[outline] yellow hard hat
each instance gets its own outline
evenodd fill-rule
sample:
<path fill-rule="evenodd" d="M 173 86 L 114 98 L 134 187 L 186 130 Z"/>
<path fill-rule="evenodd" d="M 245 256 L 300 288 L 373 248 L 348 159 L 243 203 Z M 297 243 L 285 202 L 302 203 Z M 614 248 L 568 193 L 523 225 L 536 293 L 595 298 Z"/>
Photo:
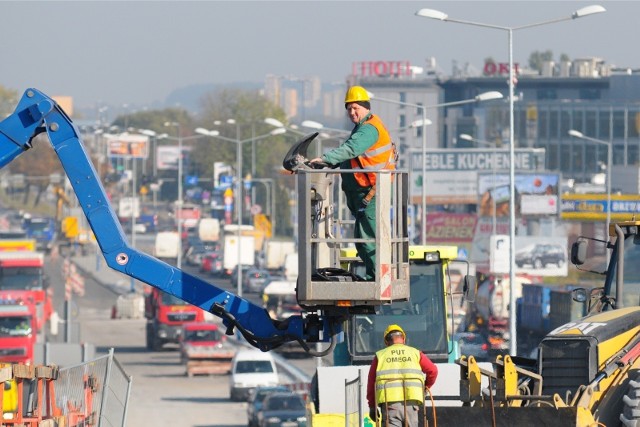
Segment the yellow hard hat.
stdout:
<path fill-rule="evenodd" d="M 352 86 L 347 90 L 344 103 L 346 104 L 354 102 L 363 101 L 370 101 L 370 97 L 368 92 L 364 88 L 360 86 Z"/>
<path fill-rule="evenodd" d="M 400 332 L 405 339 L 406 339 L 406 335 L 402 328 L 399 325 L 395 324 L 390 324 L 386 329 L 384 333 L 383 338 L 386 339 L 389 334 L 393 332 Z"/>

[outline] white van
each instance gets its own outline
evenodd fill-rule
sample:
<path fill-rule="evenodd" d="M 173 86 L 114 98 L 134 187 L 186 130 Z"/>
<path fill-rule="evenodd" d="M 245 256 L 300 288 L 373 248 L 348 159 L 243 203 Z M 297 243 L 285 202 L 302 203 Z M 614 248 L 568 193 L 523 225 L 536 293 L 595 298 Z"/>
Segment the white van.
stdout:
<path fill-rule="evenodd" d="M 279 380 L 276 365 L 272 355 L 256 349 L 254 350 L 239 350 L 233 358 L 230 379 L 230 400 L 235 401 L 246 400 L 252 390 L 259 386 L 273 386 L 279 384 Z"/>
<path fill-rule="evenodd" d="M 180 237 L 177 232 L 158 232 L 155 240 L 154 255 L 155 257 L 170 262 L 175 262 L 177 259 L 180 246 Z"/>

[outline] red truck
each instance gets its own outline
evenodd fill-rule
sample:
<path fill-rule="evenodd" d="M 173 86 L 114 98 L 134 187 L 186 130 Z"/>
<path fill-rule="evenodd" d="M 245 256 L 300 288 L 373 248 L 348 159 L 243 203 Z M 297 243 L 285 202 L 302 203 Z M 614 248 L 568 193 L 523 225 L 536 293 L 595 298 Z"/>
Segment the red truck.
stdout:
<path fill-rule="evenodd" d="M 15 304 L 7 299 L 0 302 L 0 362 L 34 364 L 34 350 L 37 332 L 35 306 L 26 304 Z"/>
<path fill-rule="evenodd" d="M 176 297 L 162 291 L 156 288 L 152 288 L 145 296 L 145 317 L 147 318 L 146 333 L 146 344 L 148 349 L 156 351 L 160 350 L 164 344 L 171 343 L 179 343 L 179 337 L 181 336 L 184 324 L 190 322 L 204 322 L 204 310 L 189 304 Z"/>
<path fill-rule="evenodd" d="M 22 301 L 25 305 L 34 304 L 36 311 L 37 331 L 42 331 L 53 312 L 52 291 L 44 274 L 44 255 L 38 252 L 26 251 L 8 251 L 0 253 L 0 298 Z"/>
<path fill-rule="evenodd" d="M 220 330 L 217 324 L 207 322 L 191 322 L 184 325 L 180 343 L 181 363 L 185 365 L 186 375 L 190 377 L 197 374 L 211 375 L 212 374 L 225 374 L 229 372 L 231 368 L 231 362 L 236 351 L 235 348 L 226 341 L 227 337 Z"/>

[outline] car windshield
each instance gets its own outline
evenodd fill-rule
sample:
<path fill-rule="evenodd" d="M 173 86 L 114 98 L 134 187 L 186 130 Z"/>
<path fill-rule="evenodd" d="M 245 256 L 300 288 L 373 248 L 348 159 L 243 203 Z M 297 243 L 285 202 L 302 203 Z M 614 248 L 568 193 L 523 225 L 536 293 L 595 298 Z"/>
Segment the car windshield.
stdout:
<path fill-rule="evenodd" d="M 236 366 L 236 373 L 242 374 L 243 373 L 269 373 L 273 372 L 273 368 L 270 361 L 266 360 L 258 360 L 254 361 L 250 360 L 248 361 L 239 361 Z"/>
<path fill-rule="evenodd" d="M 170 294 L 163 292 L 162 295 L 162 304 L 165 305 L 175 305 L 173 306 L 182 305 L 188 305 L 187 303 L 180 299 Z"/>
<path fill-rule="evenodd" d="M 5 337 L 26 336 L 32 333 L 31 326 L 31 322 L 29 316 L 16 316 L 14 317 L 0 317 L 0 337 Z"/>
<path fill-rule="evenodd" d="M 274 391 L 287 391 L 287 389 L 285 388 L 266 388 L 262 389 L 258 389 L 254 398 L 255 402 L 256 401 L 262 402 L 268 395 L 273 394 Z"/>
<path fill-rule="evenodd" d="M 185 333 L 184 340 L 187 341 L 203 342 L 204 341 L 221 341 L 221 333 L 217 330 L 186 330 Z"/>
<path fill-rule="evenodd" d="M 42 280 L 40 267 L 20 267 L 18 268 L 12 268 L 2 269 L 0 272 L 0 290 L 37 290 L 42 289 Z"/>
<path fill-rule="evenodd" d="M 304 404 L 302 400 L 299 396 L 293 395 L 291 396 L 271 396 L 265 404 L 265 410 L 305 410 Z"/>

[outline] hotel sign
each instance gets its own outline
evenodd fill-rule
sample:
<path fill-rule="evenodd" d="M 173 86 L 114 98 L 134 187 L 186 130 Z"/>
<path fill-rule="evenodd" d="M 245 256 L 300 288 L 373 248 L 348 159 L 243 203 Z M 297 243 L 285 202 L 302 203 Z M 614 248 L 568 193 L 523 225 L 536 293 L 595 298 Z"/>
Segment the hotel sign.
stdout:
<path fill-rule="evenodd" d="M 352 63 L 352 75 L 357 75 L 362 77 L 371 76 L 385 77 L 392 76 L 398 77 L 399 76 L 411 76 L 411 66 L 410 61 L 405 60 L 401 61 L 385 61 L 381 60 L 379 61 L 361 61 Z"/>

